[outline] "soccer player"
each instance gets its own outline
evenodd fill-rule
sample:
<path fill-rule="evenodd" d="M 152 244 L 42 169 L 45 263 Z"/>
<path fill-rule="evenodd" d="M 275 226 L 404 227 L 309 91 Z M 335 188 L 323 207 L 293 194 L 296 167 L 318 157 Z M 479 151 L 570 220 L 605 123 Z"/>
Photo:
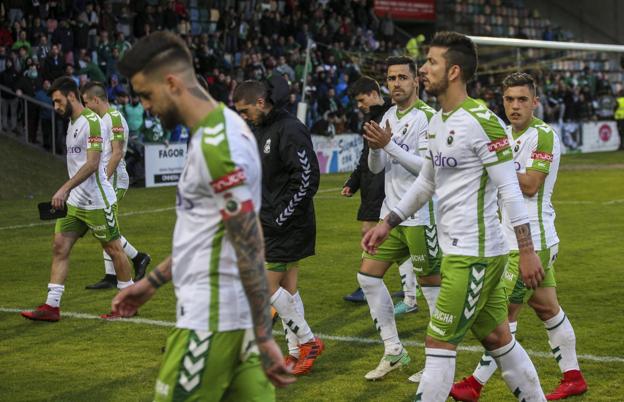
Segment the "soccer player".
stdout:
<path fill-rule="evenodd" d="M 362 236 L 379 222 L 381 206 L 385 197 L 384 188 L 384 172 L 373 174 L 368 167 L 369 146 L 366 140 L 364 144 L 358 164 L 341 190 L 341 196 L 352 197 L 359 189 L 361 198 L 361 202 L 357 215 L 357 219 L 362 222 L 361 232 Z M 365 120 L 373 120 L 379 123 L 387 110 L 391 107 L 390 103 L 384 101 L 378 84 L 372 77 L 362 76 L 349 89 L 350 95 L 355 100 L 360 111 L 365 114 Z M 403 299 L 396 304 L 394 308 L 395 315 L 400 315 L 410 312 L 419 311 L 416 302 L 416 278 L 411 261 L 407 259 L 399 268 L 403 291 Z M 349 295 L 343 297 L 344 301 L 361 302 L 366 301 L 361 287 Z"/>
<path fill-rule="evenodd" d="M 500 279 L 506 263 L 508 250 L 498 217 L 497 192 L 516 236 L 519 252 L 518 266 L 524 283 L 530 288 L 536 288 L 543 278 L 544 273 L 533 247 L 528 215 L 515 172 L 511 151 L 504 127 L 496 115 L 467 95 L 466 83 L 473 77 L 477 67 L 477 54 L 475 45 L 467 36 L 453 32 L 440 32 L 432 40 L 426 62 L 420 70 L 425 90 L 437 99 L 442 108 L 432 118 L 429 125 L 429 156 L 417 179 L 401 200 L 376 228 L 367 233 L 361 245 L 370 253 L 374 253 L 395 227 L 428 202 L 435 192 L 438 200 L 438 234 L 443 254 L 441 268 L 442 280 L 440 293 L 427 329 L 425 368 L 414 400 L 431 402 L 446 401 L 453 383 L 457 347 L 469 329 L 496 361 L 509 388 L 520 401 L 545 401 L 538 375 L 527 353 L 511 334 L 509 329 L 505 296 Z"/>
<path fill-rule="evenodd" d="M 316 226 L 313 197 L 318 188 L 320 174 L 309 131 L 299 120 L 284 109 L 288 96 L 288 83 L 280 76 L 273 76 L 269 81 L 246 81 L 238 85 L 234 93 L 235 106 L 242 117 L 254 126 L 262 163 L 262 203 L 260 217 L 265 238 L 266 265 L 272 305 L 282 319 L 289 351 L 287 358 L 288 364 L 294 364 L 293 374 L 300 375 L 308 373 L 324 348 L 323 342 L 314 335 L 304 316 L 304 306 L 297 287 L 299 261 L 315 253 Z"/>
<path fill-rule="evenodd" d="M 133 284 L 130 272 L 130 265 L 122 247 L 115 210 L 116 198 L 114 190 L 106 176 L 107 156 L 103 151 L 106 143 L 111 140 L 99 116 L 81 104 L 79 91 L 76 83 L 71 78 L 61 77 L 54 81 L 49 91 L 52 99 L 55 112 L 64 118 L 70 118 L 66 136 L 67 152 L 67 163 L 69 178 L 52 197 L 52 206 L 58 210 L 67 206 L 67 215 L 56 221 L 53 245 L 53 254 L 47 300 L 35 310 L 21 312 L 22 316 L 31 320 L 56 321 L 60 320 L 60 303 L 69 267 L 69 256 L 75 242 L 90 229 L 93 235 L 101 244 L 103 249 L 111 258 L 118 279 L 117 288 L 123 289 Z M 111 318 L 106 314 L 101 318 Z"/>
<path fill-rule="evenodd" d="M 544 280 L 536 290 L 528 289 L 523 283 L 518 271 L 519 255 L 518 247 L 507 210 L 502 210 L 504 234 L 510 251 L 508 262 L 502 278 L 509 304 L 508 317 L 511 333 L 516 333 L 518 316 L 523 303 L 529 304 L 544 324 L 553 354 L 563 374 L 563 378 L 558 388 L 546 396 L 546 400 L 556 400 L 584 393 L 588 387 L 580 371 L 575 348 L 576 338 L 571 324 L 558 302 L 554 269 L 553 265 L 557 256 L 559 240 L 554 224 L 555 212 L 552 206 L 551 199 L 555 184 L 561 155 L 559 138 L 551 127 L 532 115 L 539 101 L 536 95 L 535 81 L 526 73 L 517 72 L 506 77 L 502 82 L 505 113 L 511 124 L 507 129 L 508 138 L 513 147 L 513 156 L 518 179 L 529 214 L 533 244 L 545 270 Z M 490 355 L 484 354 L 473 375 L 453 385 L 451 396 L 460 401 L 478 401 L 482 387 L 496 371 L 497 365 Z"/>
<path fill-rule="evenodd" d="M 389 240 L 381 246 L 377 253 L 364 253 L 357 279 L 365 294 L 373 321 L 379 332 L 384 343 L 384 355 L 376 368 L 365 375 L 368 380 L 380 379 L 391 371 L 408 364 L 410 359 L 399 338 L 394 316 L 393 302 L 382 278 L 393 263 L 401 264 L 410 258 L 431 314 L 440 288 L 439 261 L 433 202 L 428 202 L 391 232 Z M 394 104 L 385 112 L 380 125 L 373 120 L 364 124 L 364 136 L 371 149 L 368 160 L 370 171 L 377 174 L 385 169 L 385 197 L 381 210 L 381 216 L 385 216 L 395 207 L 414 181 L 425 164 L 425 152 L 427 148 L 427 130 L 429 119 L 436 112 L 418 98 L 418 76 L 415 62 L 407 57 L 391 57 L 386 60 L 387 66 L 387 82 Z M 407 307 L 414 307 L 415 302 L 415 291 L 407 300 Z M 410 379 L 414 381 L 419 381 L 419 372 Z"/>
<path fill-rule="evenodd" d="M 179 124 L 191 127 L 193 132 L 184 169 L 177 187 L 176 214 L 172 255 L 159 264 L 148 276 L 116 296 L 112 301 L 113 311 L 123 316 L 131 315 L 154 295 L 158 287 L 173 279 L 177 301 L 177 322 L 167 341 L 166 351 L 155 388 L 155 401 L 189 400 L 198 401 L 275 401 L 274 388 L 262 371 L 262 366 L 270 381 L 282 387 L 295 380 L 289 376 L 278 346 L 272 336 L 268 289 L 264 266 L 262 234 L 257 215 L 260 203 L 260 162 L 254 136 L 241 118 L 222 104 L 215 101 L 197 82 L 190 51 L 178 36 L 169 32 L 157 32 L 140 39 L 127 53 L 119 64 L 120 72 L 129 78 L 145 109 L 159 117 L 164 127 L 170 129 Z"/>
<path fill-rule="evenodd" d="M 108 101 L 106 89 L 104 85 L 98 82 L 93 81 L 87 83 L 82 89 L 83 102 L 86 107 L 98 114 L 105 126 L 110 138 L 110 144 L 104 146 L 104 151 L 108 156 L 108 163 L 106 167 L 106 175 L 115 190 L 117 201 L 117 209 L 129 186 L 129 178 L 126 168 L 124 159 L 127 148 L 129 131 L 126 121 L 122 114 L 111 107 Z M 120 239 L 125 254 L 132 260 L 135 274 L 134 281 L 142 280 L 151 258 L 148 254 L 139 251 L 121 234 Z M 105 276 L 97 283 L 86 286 L 86 289 L 106 289 L 115 287 L 117 283 L 115 272 L 110 256 L 103 252 L 105 271 Z M 114 212 L 118 214 L 118 209 Z"/>

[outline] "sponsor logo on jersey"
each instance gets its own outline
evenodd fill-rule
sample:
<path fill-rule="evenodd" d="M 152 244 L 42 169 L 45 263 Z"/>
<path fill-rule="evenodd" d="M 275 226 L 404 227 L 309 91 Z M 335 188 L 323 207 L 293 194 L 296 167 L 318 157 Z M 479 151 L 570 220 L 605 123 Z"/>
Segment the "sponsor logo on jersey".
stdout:
<path fill-rule="evenodd" d="M 116 126 L 118 127 L 113 127 L 112 130 L 113 133 L 120 133 L 124 131 L 124 128 L 121 126 Z"/>
<path fill-rule="evenodd" d="M 457 159 L 453 157 L 445 156 L 440 152 L 438 152 L 438 153 L 434 155 L 432 154 L 431 156 L 434 166 L 438 167 L 449 168 L 453 168 L 457 167 L 458 163 Z"/>
<path fill-rule="evenodd" d="M 509 147 L 509 143 L 508 138 L 504 137 L 490 142 L 488 145 L 488 150 L 491 152 L 498 152 L 505 149 Z"/>
<path fill-rule="evenodd" d="M 227 190 L 239 185 L 245 182 L 246 178 L 244 171 L 241 169 L 236 169 L 235 171 L 228 174 L 222 177 L 211 182 L 211 185 L 215 193 L 220 193 Z"/>
<path fill-rule="evenodd" d="M 533 151 L 531 155 L 531 159 L 536 160 L 540 160 L 550 162 L 554 161 L 553 160 L 553 155 L 550 153 L 537 151 Z"/>
<path fill-rule="evenodd" d="M 515 161 L 514 160 L 515 169 L 516 171 L 520 171 L 521 169 L 521 164 L 519 162 Z"/>
<path fill-rule="evenodd" d="M 92 144 L 93 143 L 102 143 L 103 141 L 102 137 L 100 136 L 90 136 L 89 135 L 88 142 Z"/>
<path fill-rule="evenodd" d="M 80 154 L 82 150 L 81 147 L 77 146 L 67 146 L 66 149 L 66 153 L 69 154 Z"/>

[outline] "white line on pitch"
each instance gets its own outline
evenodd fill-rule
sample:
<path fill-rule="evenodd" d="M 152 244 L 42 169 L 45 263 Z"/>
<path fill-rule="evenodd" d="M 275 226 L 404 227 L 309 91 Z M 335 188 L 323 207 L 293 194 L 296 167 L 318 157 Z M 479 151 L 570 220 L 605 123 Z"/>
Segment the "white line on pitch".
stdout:
<path fill-rule="evenodd" d="M 367 344 L 380 344 L 383 342 L 378 339 L 374 339 L 357 337 L 332 335 L 316 333 L 316 335 L 325 340 L 329 340 L 341 342 Z M 134 317 L 115 320 L 109 320 L 107 321 L 118 323 L 129 323 L 143 325 L 148 325 L 166 327 L 173 327 L 176 322 L 156 320 Z M 624 363 L 624 357 L 616 356 L 604 356 L 588 354 L 577 354 L 579 360 L 598 362 Z M 62 312 L 63 317 L 103 321 L 99 316 L 89 314 L 73 312 Z M 550 353 L 526 349 L 527 353 L 532 357 L 545 358 L 552 358 L 552 354 Z M 459 346 L 458 350 L 477 353 L 483 353 L 483 348 L 478 346 Z M 419 347 L 424 347 L 424 343 L 416 341 L 405 340 L 401 342 L 406 346 Z M 20 313 L 23 309 L 8 308 L 0 307 L 0 312 L 9 313 Z M 274 331 L 275 335 L 282 334 L 282 331 Z"/>

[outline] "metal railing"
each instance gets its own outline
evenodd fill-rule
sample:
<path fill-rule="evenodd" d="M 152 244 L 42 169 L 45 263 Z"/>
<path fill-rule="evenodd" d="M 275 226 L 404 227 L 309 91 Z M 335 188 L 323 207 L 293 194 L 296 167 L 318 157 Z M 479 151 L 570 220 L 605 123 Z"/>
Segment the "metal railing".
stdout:
<path fill-rule="evenodd" d="M 24 114 L 23 122 L 24 128 L 23 132 L 26 142 L 29 142 L 29 118 L 28 114 L 29 112 L 28 103 L 31 103 L 41 108 L 47 109 L 51 111 L 52 132 L 51 130 L 52 137 L 51 139 L 52 153 L 56 155 L 56 131 L 57 127 L 56 120 L 57 118 L 53 106 L 49 104 L 40 101 L 30 96 L 23 94 L 19 94 L 6 86 L 0 85 L 0 106 L 4 107 L 3 103 L 7 101 L 2 96 L 3 93 L 8 93 L 15 96 L 20 101 L 24 103 L 22 103 Z M 9 123 L 1 120 L 4 116 L 0 115 L 0 124 L 4 127 Z M 11 113 L 17 113 L 17 110 L 11 110 Z M 39 122 L 38 120 L 35 130 L 39 127 Z M 11 117 L 7 115 L 7 119 Z"/>

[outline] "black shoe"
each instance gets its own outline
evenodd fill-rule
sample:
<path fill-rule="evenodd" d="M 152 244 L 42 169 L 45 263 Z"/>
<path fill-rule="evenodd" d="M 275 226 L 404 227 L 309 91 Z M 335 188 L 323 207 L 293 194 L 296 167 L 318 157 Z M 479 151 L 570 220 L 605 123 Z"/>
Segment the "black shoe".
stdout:
<path fill-rule="evenodd" d="M 115 275 L 107 274 L 100 281 L 94 284 L 88 285 L 84 288 L 87 289 L 92 290 L 96 290 L 116 288 L 117 284 L 117 279 Z"/>
<path fill-rule="evenodd" d="M 343 297 L 343 300 L 351 302 L 366 302 L 366 299 L 362 289 L 358 288 L 352 293 L 348 295 Z"/>
<path fill-rule="evenodd" d="M 134 281 L 138 281 L 144 277 L 146 272 L 147 267 L 151 261 L 151 257 L 145 253 L 139 252 L 132 260 L 135 274 Z"/>

